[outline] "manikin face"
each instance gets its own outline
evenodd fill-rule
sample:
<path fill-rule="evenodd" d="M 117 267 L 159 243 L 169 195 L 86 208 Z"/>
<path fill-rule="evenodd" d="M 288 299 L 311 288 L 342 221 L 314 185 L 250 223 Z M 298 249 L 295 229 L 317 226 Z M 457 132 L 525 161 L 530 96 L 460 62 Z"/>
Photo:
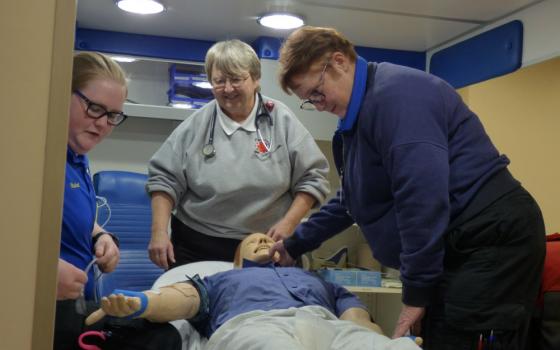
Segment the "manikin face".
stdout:
<path fill-rule="evenodd" d="M 311 100 L 318 111 L 326 111 L 342 118 L 346 115 L 352 91 L 354 77 L 355 63 L 351 62 L 343 53 L 335 52 L 329 56 L 317 61 L 311 65 L 308 71 L 297 75 L 291 78 L 291 89 L 302 101 Z"/>
<path fill-rule="evenodd" d="M 261 233 L 253 233 L 245 238 L 241 243 L 240 248 L 240 262 L 244 259 L 259 263 L 266 263 L 270 261 L 269 254 L 269 250 L 271 246 L 275 243 L 273 239 L 265 234 Z"/>
<path fill-rule="evenodd" d="M 85 154 L 92 149 L 107 136 L 111 133 L 114 127 L 107 122 L 107 115 L 97 119 L 89 117 L 87 113 L 87 103 L 78 94 L 73 93 L 71 99 L 68 136 L 68 143 L 71 149 L 78 154 Z M 107 110 L 113 112 L 121 112 L 126 96 L 126 88 L 113 80 L 100 78 L 89 82 L 84 88 L 80 89 L 80 93 L 87 97 L 90 101 L 103 107 Z"/>

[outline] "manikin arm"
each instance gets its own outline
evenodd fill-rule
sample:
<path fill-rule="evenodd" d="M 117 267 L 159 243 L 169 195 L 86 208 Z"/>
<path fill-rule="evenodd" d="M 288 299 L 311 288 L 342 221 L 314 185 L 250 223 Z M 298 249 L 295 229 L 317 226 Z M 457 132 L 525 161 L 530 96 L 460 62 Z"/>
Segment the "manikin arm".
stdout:
<path fill-rule="evenodd" d="M 198 291 L 189 283 L 176 283 L 172 285 L 160 288 L 159 291 L 147 291 L 137 294 L 140 296 L 126 296 L 122 294 L 112 294 L 107 297 L 103 297 L 101 303 L 101 308 L 90 315 L 85 321 L 86 325 L 90 325 L 100 320 L 106 315 L 121 317 L 144 318 L 153 322 L 166 322 L 181 319 L 189 319 L 194 317 L 198 313 L 200 306 L 200 297 Z M 134 315 L 143 309 L 142 308 L 146 309 L 138 315 Z"/>
<path fill-rule="evenodd" d="M 379 326 L 371 321 L 369 313 L 365 310 L 360 308 L 354 307 L 346 310 L 340 317 L 341 320 L 351 321 L 361 326 L 383 335 L 383 332 Z M 421 337 L 409 336 L 415 343 L 416 345 L 421 346 L 424 340 Z"/>
<path fill-rule="evenodd" d="M 365 310 L 357 307 L 353 307 L 346 310 L 340 317 L 341 320 L 351 321 L 361 326 L 369 329 L 379 334 L 383 334 L 383 332 L 379 326 L 371 321 L 369 313 Z"/>

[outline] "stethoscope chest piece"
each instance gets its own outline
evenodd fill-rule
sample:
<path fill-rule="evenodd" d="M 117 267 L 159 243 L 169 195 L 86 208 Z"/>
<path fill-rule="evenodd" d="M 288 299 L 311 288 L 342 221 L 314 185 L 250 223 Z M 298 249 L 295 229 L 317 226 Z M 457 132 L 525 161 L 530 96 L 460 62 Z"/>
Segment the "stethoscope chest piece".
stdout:
<path fill-rule="evenodd" d="M 205 158 L 211 158 L 215 156 L 216 152 L 215 148 L 212 143 L 208 143 L 204 145 L 202 149 L 202 154 L 203 154 Z"/>

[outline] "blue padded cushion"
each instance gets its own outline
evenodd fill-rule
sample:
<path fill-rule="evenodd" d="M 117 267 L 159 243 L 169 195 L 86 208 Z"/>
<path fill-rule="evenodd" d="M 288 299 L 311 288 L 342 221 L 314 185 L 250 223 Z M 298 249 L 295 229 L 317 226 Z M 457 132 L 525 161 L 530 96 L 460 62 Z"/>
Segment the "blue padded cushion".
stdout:
<path fill-rule="evenodd" d="M 121 250 L 120 262 L 116 269 L 111 273 L 101 275 L 97 283 L 97 290 L 101 297 L 109 294 L 115 289 L 123 289 L 135 291 L 142 291 L 150 289 L 155 280 L 165 271 L 152 263 L 148 257 L 148 250 Z"/>
<path fill-rule="evenodd" d="M 119 171 L 102 171 L 94 175 L 94 187 L 97 195 L 106 198 L 108 204 L 110 209 L 110 218 L 104 228 L 118 236 L 121 244 L 121 250 L 132 249 L 136 249 L 147 250 L 151 235 L 151 207 L 150 198 L 145 190 L 145 184 L 147 180 L 147 175 L 138 173 Z M 97 222 L 102 225 L 107 219 L 109 212 L 106 207 L 99 207 Z"/>
<path fill-rule="evenodd" d="M 105 223 L 104 229 L 117 235 L 120 241 L 120 260 L 119 264 L 114 272 L 102 275 L 98 282 L 98 291 L 101 296 L 107 295 L 114 289 L 124 289 L 139 291 L 150 289 L 155 280 L 165 271 L 154 264 L 149 259 L 147 248 L 151 237 L 151 201 L 145 189 L 145 185 L 148 177 L 144 174 L 122 171 L 103 171 L 97 173 L 93 176 L 94 188 L 98 196 L 105 198 L 110 209 L 110 217 L 108 207 L 101 206 L 98 211 L 97 223 L 101 224 Z"/>
<path fill-rule="evenodd" d="M 107 198 L 111 203 L 140 205 L 150 207 L 150 198 L 146 192 L 145 187 L 148 177 L 146 174 L 122 171 L 102 171 L 95 174 L 93 178 L 94 185 L 97 195 Z"/>
<path fill-rule="evenodd" d="M 434 54 L 430 60 L 430 73 L 435 75 L 445 80 L 455 88 L 459 88 L 486 80 L 512 72 L 521 67 L 522 61 L 523 37 L 523 26 L 522 22 L 515 20 L 444 49 Z"/>

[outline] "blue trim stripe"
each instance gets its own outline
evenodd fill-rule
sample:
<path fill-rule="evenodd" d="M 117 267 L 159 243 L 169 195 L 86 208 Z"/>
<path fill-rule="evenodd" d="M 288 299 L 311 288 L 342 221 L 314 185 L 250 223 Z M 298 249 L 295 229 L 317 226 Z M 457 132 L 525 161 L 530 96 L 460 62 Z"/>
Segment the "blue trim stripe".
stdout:
<path fill-rule="evenodd" d="M 108 53 L 167 59 L 203 62 L 207 51 L 215 42 L 208 41 L 126 33 L 80 28 L 76 28 L 75 50 L 98 51 Z M 384 61 L 424 70 L 426 66 L 425 52 L 421 52 L 362 47 L 356 46 L 356 52 L 367 60 L 379 62 Z M 252 44 L 259 58 L 272 59 L 276 61 L 279 57 L 279 52 L 283 41 L 279 38 L 263 36 L 258 38 Z"/>
<path fill-rule="evenodd" d="M 431 56 L 430 72 L 446 80 L 456 88 L 458 88 L 512 72 L 518 69 L 522 62 L 523 34 L 523 24 L 516 20 L 444 49 Z M 209 41 L 166 37 L 76 28 L 75 50 L 98 51 L 108 53 L 187 61 L 204 62 L 206 52 L 215 42 Z M 368 61 L 394 63 L 426 71 L 426 52 L 372 48 L 356 46 L 357 54 Z M 271 37 L 259 37 L 253 44 L 258 57 L 278 60 L 282 39 Z"/>
<path fill-rule="evenodd" d="M 513 72 L 521 67 L 522 61 L 523 37 L 523 26 L 522 22 L 515 20 L 444 49 L 434 54 L 430 61 L 430 73 L 436 75 L 450 83 L 454 88 L 459 88 Z"/>

